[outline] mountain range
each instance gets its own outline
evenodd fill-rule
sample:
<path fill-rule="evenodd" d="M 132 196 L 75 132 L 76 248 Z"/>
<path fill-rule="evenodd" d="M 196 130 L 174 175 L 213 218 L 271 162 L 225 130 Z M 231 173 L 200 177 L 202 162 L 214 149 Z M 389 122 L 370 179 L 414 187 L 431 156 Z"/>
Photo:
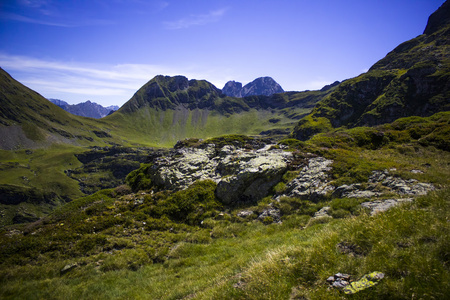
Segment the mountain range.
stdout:
<path fill-rule="evenodd" d="M 86 117 L 95 118 L 97 119 L 102 118 L 119 109 L 119 106 L 111 105 L 113 106 L 104 107 L 94 102 L 88 101 L 72 105 L 62 100 L 56 99 L 47 99 L 52 103 L 75 115 Z"/>
<path fill-rule="evenodd" d="M 276 82 L 267 77 L 257 79 L 249 87 L 230 81 L 221 91 L 209 81 L 159 75 L 147 82 L 118 110 L 100 119 L 84 117 L 71 114 L 15 80 L 0 68 L 0 299 L 398 299 L 446 299 L 449 290 L 450 264 L 450 92 L 450 2 L 446 1 L 430 18 L 423 34 L 398 46 L 360 76 L 328 85 L 317 91 L 279 92 Z"/>

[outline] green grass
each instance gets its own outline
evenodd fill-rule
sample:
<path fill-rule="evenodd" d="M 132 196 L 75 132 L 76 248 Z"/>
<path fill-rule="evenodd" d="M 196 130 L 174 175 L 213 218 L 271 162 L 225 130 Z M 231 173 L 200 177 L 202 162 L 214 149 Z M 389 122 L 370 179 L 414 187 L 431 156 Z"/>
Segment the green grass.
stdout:
<path fill-rule="evenodd" d="M 286 116 L 280 111 L 256 110 L 252 109 L 246 112 L 235 113 L 227 116 L 206 110 L 179 111 L 175 110 L 159 111 L 152 108 L 145 107 L 136 112 L 127 114 L 117 113 L 108 117 L 108 122 L 122 124 L 114 129 L 110 132 L 119 136 L 124 136 L 126 140 L 129 144 L 138 144 L 150 146 L 171 147 L 178 141 L 188 138 L 200 138 L 205 139 L 228 134 L 234 134 L 257 135 L 264 131 L 278 129 L 289 131 L 293 129 L 297 121 Z M 275 125 L 269 121 L 274 118 L 281 119 Z"/>
<path fill-rule="evenodd" d="M 338 290 L 329 290 L 325 279 L 334 273 L 341 272 L 350 274 L 356 278 L 373 271 L 383 272 L 387 276 L 376 286 L 351 297 L 357 299 L 378 299 L 383 298 L 410 299 L 413 294 L 417 297 L 443 298 L 449 289 L 449 226 L 447 221 L 450 195 L 449 189 L 419 199 L 413 204 L 391 210 L 373 217 L 364 215 L 355 218 L 334 220 L 328 223 L 314 225 L 303 230 L 299 227 L 275 224 L 267 226 L 260 223 L 231 223 L 222 221 L 215 224 L 212 229 L 197 229 L 193 234 L 198 231 L 223 229 L 234 234 L 227 237 L 209 239 L 202 242 L 174 241 L 166 253 L 165 262 L 151 263 L 148 258 L 148 250 L 128 248 L 133 243 L 122 241 L 122 250 L 116 250 L 109 254 L 105 252 L 76 259 L 53 260 L 43 263 L 3 268 L 1 272 L 1 296 L 5 299 L 13 298 L 96 299 L 144 298 L 161 299 L 179 299 L 185 297 L 196 299 L 236 298 L 243 299 L 288 299 L 290 295 L 312 299 L 340 299 L 344 296 Z M 337 245 L 342 242 L 359 246 L 362 254 L 352 255 L 340 252 Z M 77 262 L 80 266 L 61 276 L 58 271 L 71 262 Z M 97 235 L 95 245 L 105 243 L 101 235 Z M 151 232 L 141 234 L 139 238 L 151 238 Z"/>

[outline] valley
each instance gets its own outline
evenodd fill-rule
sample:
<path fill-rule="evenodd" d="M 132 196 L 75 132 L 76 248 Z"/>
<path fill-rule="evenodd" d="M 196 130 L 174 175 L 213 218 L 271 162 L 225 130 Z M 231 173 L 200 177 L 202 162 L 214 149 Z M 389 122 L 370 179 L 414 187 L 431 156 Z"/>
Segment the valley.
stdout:
<path fill-rule="evenodd" d="M 14 79 L 0 68 L 0 298 L 9 299 L 444 299 L 450 290 L 450 77 L 450 2 L 446 1 L 430 18 L 423 34 L 398 46 L 363 74 L 314 91 L 286 92 L 270 77 L 259 78 L 247 86 L 230 80 L 222 91 L 206 80 L 189 79 L 184 76 L 157 76 L 147 82 L 118 110 L 100 119 L 72 115 Z"/>

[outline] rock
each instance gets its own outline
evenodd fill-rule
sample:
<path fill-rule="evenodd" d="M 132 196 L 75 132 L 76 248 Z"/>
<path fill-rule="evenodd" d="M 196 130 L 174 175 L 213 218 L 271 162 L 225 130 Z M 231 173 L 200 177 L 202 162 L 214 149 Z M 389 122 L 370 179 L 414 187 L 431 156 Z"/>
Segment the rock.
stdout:
<path fill-rule="evenodd" d="M 307 165 L 300 172 L 298 176 L 286 185 L 286 191 L 283 196 L 303 198 L 301 199 L 317 200 L 324 197 L 329 192 L 334 191 L 334 186 L 330 185 L 329 177 L 326 172 L 332 168 L 328 166 L 334 161 L 319 157 L 308 159 Z"/>
<path fill-rule="evenodd" d="M 337 250 L 342 253 L 345 254 L 347 254 L 351 256 L 360 256 L 364 254 L 364 252 L 361 247 L 356 244 L 346 241 L 342 241 L 336 245 Z"/>
<path fill-rule="evenodd" d="M 258 217 L 258 220 L 263 221 L 268 220 L 265 218 L 269 217 L 272 218 L 274 224 L 275 223 L 281 223 L 281 213 L 279 209 L 274 208 L 272 204 L 269 204 L 269 207 L 262 212 Z"/>
<path fill-rule="evenodd" d="M 262 146 L 257 150 L 246 150 L 227 145 L 217 150 L 215 145 L 211 144 L 202 149 L 196 148 L 184 148 L 178 149 L 168 157 L 156 160 L 150 170 L 150 176 L 153 183 L 162 189 L 177 190 L 185 189 L 197 180 L 214 180 L 217 184 L 216 195 L 223 203 L 228 204 L 243 202 L 254 202 L 266 196 L 271 188 L 280 181 L 282 176 L 287 169 L 288 162 L 292 160 L 292 153 L 280 150 Z"/>
<path fill-rule="evenodd" d="M 353 294 L 366 289 L 375 285 L 379 283 L 380 280 L 384 278 L 385 274 L 380 272 L 372 272 L 372 273 L 364 275 L 360 280 L 353 282 L 352 282 L 343 288 L 344 293 L 347 294 Z"/>
<path fill-rule="evenodd" d="M 395 199 L 379 200 L 368 202 L 361 203 L 361 206 L 370 210 L 372 216 L 373 215 L 377 213 L 385 211 L 402 203 L 410 202 L 414 200 L 411 198 L 398 198 L 400 199 Z"/>
<path fill-rule="evenodd" d="M 328 216 L 329 218 L 329 214 L 328 214 L 331 209 L 331 207 L 327 206 L 322 208 L 314 214 L 315 219 L 316 218 L 321 217 L 326 217 Z"/>
<path fill-rule="evenodd" d="M 333 287 L 335 288 L 342 289 L 349 285 L 349 281 L 351 276 L 347 274 L 338 273 L 334 275 L 329 277 L 328 277 L 326 281 Z"/>
<path fill-rule="evenodd" d="M 78 267 L 78 264 L 76 263 L 71 263 L 73 264 L 68 264 L 63 267 L 60 271 L 60 274 L 63 275 L 74 269 Z"/>
<path fill-rule="evenodd" d="M 277 150 L 262 152 L 247 154 L 242 154 L 238 157 L 228 156 L 223 159 L 219 164 L 217 169 L 224 177 L 219 180 L 216 191 L 216 195 L 224 204 L 228 204 L 242 202 L 254 202 L 266 196 L 271 188 L 280 181 L 282 176 L 287 169 L 287 162 L 291 157 L 290 153 Z"/>
<path fill-rule="evenodd" d="M 337 198 L 369 198 L 379 196 L 380 194 L 376 192 L 374 192 L 370 190 L 361 190 L 362 187 L 361 184 L 352 184 L 350 185 L 343 185 L 336 188 L 332 195 L 332 197 Z"/>
<path fill-rule="evenodd" d="M 425 183 L 421 183 L 414 179 L 405 180 L 399 177 L 391 176 L 388 170 L 382 171 L 373 171 L 371 176 L 369 178 L 369 183 L 377 183 L 381 182 L 382 185 L 392 190 L 392 192 L 405 195 L 424 195 L 431 191 L 435 189 L 432 184 Z"/>
<path fill-rule="evenodd" d="M 251 215 L 253 215 L 253 211 L 248 210 L 244 210 L 237 213 L 238 218 L 239 217 L 242 217 L 243 218 L 247 217 Z"/>

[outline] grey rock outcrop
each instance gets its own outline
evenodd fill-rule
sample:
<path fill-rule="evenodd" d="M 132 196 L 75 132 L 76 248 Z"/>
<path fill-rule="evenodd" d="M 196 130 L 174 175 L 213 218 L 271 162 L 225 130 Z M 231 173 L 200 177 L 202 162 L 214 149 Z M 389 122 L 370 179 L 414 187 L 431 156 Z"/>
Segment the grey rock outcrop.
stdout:
<path fill-rule="evenodd" d="M 212 143 L 203 149 L 193 148 L 185 148 L 179 149 L 169 158 L 161 158 L 156 160 L 150 174 L 153 182 L 158 186 L 164 189 L 177 190 L 184 189 L 196 181 L 209 179 L 217 182 L 216 195 L 223 203 L 228 204 L 240 202 L 254 202 L 266 196 L 272 186 L 279 182 L 287 167 L 288 162 L 293 158 L 291 153 L 275 149 L 270 151 L 268 147 L 258 150 L 245 151 L 231 146 L 225 146 L 217 151 Z"/>
<path fill-rule="evenodd" d="M 286 190 L 282 196 L 295 197 L 312 200 L 317 200 L 334 190 L 334 186 L 331 185 L 327 171 L 331 170 L 330 164 L 331 165 L 333 161 L 320 157 L 316 157 L 308 160 L 307 164 L 300 172 L 298 176 L 286 185 Z"/>
<path fill-rule="evenodd" d="M 361 206 L 370 210 L 371 215 L 373 215 L 377 213 L 385 211 L 400 204 L 405 203 L 412 202 L 414 198 L 399 198 L 397 199 L 393 199 L 379 200 L 367 202 L 362 203 Z"/>

